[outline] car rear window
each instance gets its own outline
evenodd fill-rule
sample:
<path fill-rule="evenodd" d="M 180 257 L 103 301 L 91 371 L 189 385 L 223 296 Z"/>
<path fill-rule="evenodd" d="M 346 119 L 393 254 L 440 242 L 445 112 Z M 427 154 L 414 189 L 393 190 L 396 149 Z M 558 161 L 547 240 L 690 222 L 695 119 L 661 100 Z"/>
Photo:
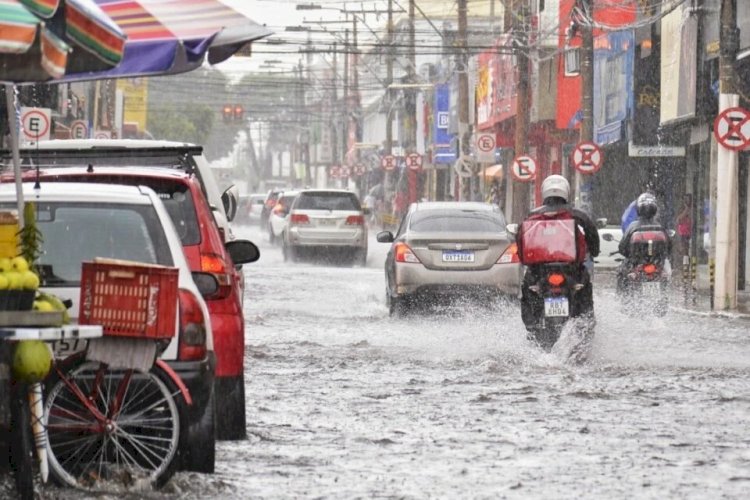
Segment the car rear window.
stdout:
<path fill-rule="evenodd" d="M 412 215 L 409 227 L 412 231 L 431 232 L 506 232 L 504 217 L 499 212 L 476 211 L 455 211 L 434 211 L 416 212 Z"/>
<path fill-rule="evenodd" d="M 315 193 L 301 193 L 298 200 L 295 208 L 305 210 L 336 210 L 357 211 L 361 210 L 361 206 L 357 197 L 353 193 L 323 192 Z"/>
<path fill-rule="evenodd" d="M 153 206 L 143 205 L 77 203 L 58 202 L 51 203 L 37 202 L 37 225 L 42 235 L 41 253 L 38 260 L 44 286 L 80 286 L 81 262 L 101 257 L 136 261 L 152 264 L 172 266 L 173 262 L 168 243 L 161 221 Z M 11 209 L 15 207 L 9 205 L 1 208 Z"/>
<path fill-rule="evenodd" d="M 180 185 L 162 186 L 153 186 L 166 208 L 177 231 L 183 246 L 196 245 L 200 243 L 201 239 L 200 228 L 192 194 L 186 185 L 178 184 Z"/>

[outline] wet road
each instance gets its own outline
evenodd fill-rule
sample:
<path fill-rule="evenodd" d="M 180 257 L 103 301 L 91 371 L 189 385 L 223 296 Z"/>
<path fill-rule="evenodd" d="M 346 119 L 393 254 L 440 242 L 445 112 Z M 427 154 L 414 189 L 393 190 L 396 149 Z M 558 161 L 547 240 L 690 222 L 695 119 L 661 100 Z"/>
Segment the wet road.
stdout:
<path fill-rule="evenodd" d="M 601 286 L 595 292 L 598 323 L 590 360 L 580 365 L 567 362 L 567 346 L 546 354 L 528 344 L 517 309 L 481 310 L 464 307 L 433 316 L 391 320 L 385 306 L 382 264 L 387 246 L 372 242 L 367 268 L 340 268 L 310 263 L 284 264 L 279 247 L 271 247 L 255 228 L 239 228 L 238 235 L 260 243 L 262 260 L 246 267 L 247 381 L 249 440 L 218 444 L 217 473 L 213 475 L 179 473 L 161 492 L 146 496 L 156 498 L 601 498 L 746 498 L 750 487 L 750 434 L 746 431 L 750 409 L 750 321 L 673 313 L 661 319 L 627 317 L 618 312 L 612 290 Z M 77 494 L 52 490 L 44 498 L 86 498 Z M 100 495 L 96 498 L 144 498 L 140 495 Z"/>

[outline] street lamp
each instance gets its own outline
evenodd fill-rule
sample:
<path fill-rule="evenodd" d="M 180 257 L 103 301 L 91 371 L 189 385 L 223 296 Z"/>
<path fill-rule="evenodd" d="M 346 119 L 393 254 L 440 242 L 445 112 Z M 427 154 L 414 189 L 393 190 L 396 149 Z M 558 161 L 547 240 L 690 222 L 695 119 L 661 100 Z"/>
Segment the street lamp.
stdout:
<path fill-rule="evenodd" d="M 291 32 L 307 32 L 311 30 L 312 29 L 308 26 L 286 26 L 284 31 Z"/>

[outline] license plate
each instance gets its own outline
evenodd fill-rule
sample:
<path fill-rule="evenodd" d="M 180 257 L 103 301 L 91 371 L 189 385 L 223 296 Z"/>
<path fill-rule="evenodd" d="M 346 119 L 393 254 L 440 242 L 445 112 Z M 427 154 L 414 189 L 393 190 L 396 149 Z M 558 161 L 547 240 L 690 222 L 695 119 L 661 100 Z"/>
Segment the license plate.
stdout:
<path fill-rule="evenodd" d="M 641 286 L 643 294 L 647 295 L 652 296 L 658 295 L 661 291 L 661 283 L 657 281 L 652 282 L 643 282 Z"/>
<path fill-rule="evenodd" d="M 83 351 L 87 348 L 87 339 L 64 339 L 62 340 L 54 341 L 52 346 L 55 358 L 64 358 L 76 353 Z"/>
<path fill-rule="evenodd" d="M 545 317 L 565 317 L 569 316 L 569 303 L 567 297 L 549 297 L 544 299 L 545 311 Z"/>
<path fill-rule="evenodd" d="M 319 223 L 320 226 L 335 226 L 336 224 L 336 220 L 332 219 L 320 219 L 318 223 Z"/>
<path fill-rule="evenodd" d="M 473 251 L 461 250 L 457 250 L 453 251 L 443 251 L 442 256 L 442 262 L 466 262 L 471 263 L 475 261 L 475 255 Z"/>

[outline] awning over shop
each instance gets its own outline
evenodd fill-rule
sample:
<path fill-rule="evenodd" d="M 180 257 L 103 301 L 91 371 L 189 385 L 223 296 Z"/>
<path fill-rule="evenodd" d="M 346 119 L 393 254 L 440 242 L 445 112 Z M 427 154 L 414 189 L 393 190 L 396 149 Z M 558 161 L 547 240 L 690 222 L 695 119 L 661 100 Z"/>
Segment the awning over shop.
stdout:
<path fill-rule="evenodd" d="M 122 60 L 125 42 L 125 33 L 91 0 L 0 0 L 0 81 L 10 83 L 43 82 L 77 72 L 102 71 L 113 67 Z"/>
<path fill-rule="evenodd" d="M 123 57 L 118 66 L 110 70 L 87 75 L 75 75 L 65 80 L 179 74 L 200 67 L 206 59 L 211 64 L 216 64 L 225 60 L 249 43 L 272 34 L 270 30 L 255 22 L 218 0 L 193 0 L 189 2 L 182 0 L 93 0 L 128 35 Z"/>
<path fill-rule="evenodd" d="M 503 168 L 502 164 L 497 164 L 492 166 L 484 168 L 484 174 L 485 180 L 491 181 L 492 180 L 501 180 L 503 177 Z"/>

